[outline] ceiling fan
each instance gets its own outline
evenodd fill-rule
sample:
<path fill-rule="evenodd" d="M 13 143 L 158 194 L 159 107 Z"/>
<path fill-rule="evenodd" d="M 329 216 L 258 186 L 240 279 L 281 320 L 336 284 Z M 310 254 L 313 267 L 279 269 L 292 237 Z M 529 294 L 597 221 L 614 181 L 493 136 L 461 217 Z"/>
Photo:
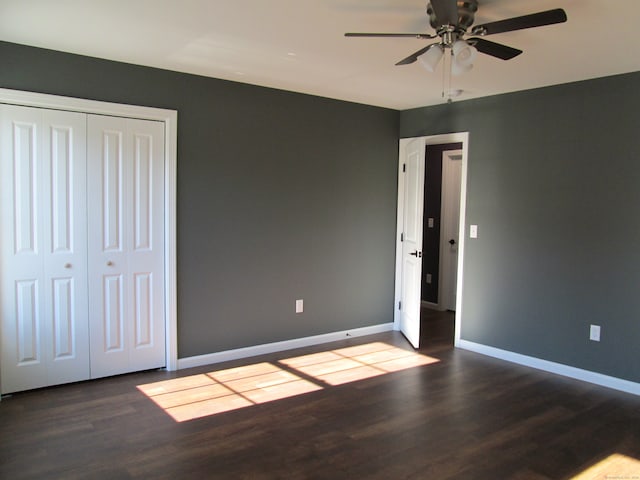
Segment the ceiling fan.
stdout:
<path fill-rule="evenodd" d="M 454 60 L 453 66 L 454 74 L 471 69 L 476 51 L 504 60 L 509 60 L 521 54 L 522 50 L 481 38 L 489 35 L 565 22 L 567 18 L 565 11 L 560 8 L 473 26 L 474 16 L 478 9 L 478 0 L 431 0 L 426 4 L 430 23 L 436 34 L 420 33 L 344 33 L 348 37 L 411 37 L 419 39 L 431 39 L 440 38 L 438 42 L 430 44 L 396 63 L 396 65 L 405 65 L 413 63 L 420 58 L 421 62 L 428 70 L 433 71 L 443 54 L 445 48 L 451 48 Z M 470 27 L 471 38 L 465 38 Z"/>

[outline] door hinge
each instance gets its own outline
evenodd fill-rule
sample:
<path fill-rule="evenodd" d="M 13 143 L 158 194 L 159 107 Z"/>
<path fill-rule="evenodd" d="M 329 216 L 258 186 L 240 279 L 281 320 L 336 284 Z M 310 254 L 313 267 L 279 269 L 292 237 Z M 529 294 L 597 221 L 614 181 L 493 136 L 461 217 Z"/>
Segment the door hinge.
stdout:
<path fill-rule="evenodd" d="M 403 164 L 402 171 L 405 172 L 406 172 L 406 164 Z"/>
<path fill-rule="evenodd" d="M 398 306 L 398 310 L 401 310 L 402 303 L 400 302 L 402 301 L 399 301 Z"/>
<path fill-rule="evenodd" d="M 404 233 L 401 233 L 401 236 L 400 241 L 403 242 L 404 240 Z"/>

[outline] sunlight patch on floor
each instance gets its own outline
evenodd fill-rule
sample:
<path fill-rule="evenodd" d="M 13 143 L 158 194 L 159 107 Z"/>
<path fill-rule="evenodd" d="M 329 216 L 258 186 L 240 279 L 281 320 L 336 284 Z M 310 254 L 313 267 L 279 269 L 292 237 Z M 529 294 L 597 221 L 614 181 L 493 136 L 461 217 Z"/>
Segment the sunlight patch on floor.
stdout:
<path fill-rule="evenodd" d="M 438 361 L 437 359 L 399 348 L 380 342 L 375 342 L 341 349 L 282 360 L 280 362 L 300 372 L 331 385 L 338 385 L 406 369 L 430 364 Z"/>
<path fill-rule="evenodd" d="M 631 457 L 615 453 L 572 478 L 572 480 L 599 480 L 603 479 L 608 480 L 640 480 L 640 460 Z"/>
<path fill-rule="evenodd" d="M 372 343 L 295 357 L 273 362 L 265 362 L 141 385 L 136 387 L 152 400 L 176 421 L 180 422 L 320 390 L 328 386 L 340 385 L 410 368 L 431 364 L 440 360 L 380 342 Z"/>

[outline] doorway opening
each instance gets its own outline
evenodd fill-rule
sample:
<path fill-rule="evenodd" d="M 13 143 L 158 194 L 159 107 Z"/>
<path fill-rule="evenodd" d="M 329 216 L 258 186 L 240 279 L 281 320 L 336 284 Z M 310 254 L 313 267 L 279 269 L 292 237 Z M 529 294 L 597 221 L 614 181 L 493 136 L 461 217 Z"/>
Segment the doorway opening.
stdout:
<path fill-rule="evenodd" d="M 425 154 L 424 202 L 423 215 L 423 258 L 421 286 L 420 333 L 420 345 L 453 345 L 454 341 L 457 277 L 457 269 L 460 216 L 460 195 L 462 152 L 462 142 L 438 144 L 427 144 Z"/>
<path fill-rule="evenodd" d="M 462 317 L 462 286 L 465 221 L 468 132 L 423 137 L 401 139 L 399 148 L 398 203 L 396 256 L 396 288 L 394 317 L 395 329 L 400 330 L 414 347 L 418 348 L 425 342 L 442 340 L 444 336 L 455 345 L 459 342 Z M 427 155 L 436 159 L 426 164 Z M 436 187 L 430 187 L 425 181 L 432 183 Z"/>

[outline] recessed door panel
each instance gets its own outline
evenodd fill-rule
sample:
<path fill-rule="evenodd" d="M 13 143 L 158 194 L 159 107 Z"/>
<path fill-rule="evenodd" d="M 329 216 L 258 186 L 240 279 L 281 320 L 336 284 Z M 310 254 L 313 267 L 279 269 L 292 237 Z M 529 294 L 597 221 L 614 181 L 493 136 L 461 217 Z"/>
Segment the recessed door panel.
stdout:
<path fill-rule="evenodd" d="M 421 223 L 418 218 L 416 211 L 418 209 L 419 195 L 423 175 L 420 163 L 420 154 L 412 150 L 406 161 L 406 168 L 408 172 L 405 176 L 405 196 L 407 213 L 405 217 L 404 236 L 406 241 L 413 243 L 419 243 L 422 233 L 420 228 L 418 228 Z"/>
<path fill-rule="evenodd" d="M 35 123 L 13 122 L 13 133 L 12 138 L 13 150 L 10 154 L 13 158 L 14 185 L 13 183 L 14 203 L 13 221 L 15 226 L 14 236 L 15 254 L 32 254 L 37 253 L 38 189 L 37 176 L 39 167 L 37 158 L 38 150 L 36 142 L 37 136 Z"/>
<path fill-rule="evenodd" d="M 16 307 L 16 317 L 15 317 L 17 336 L 15 340 L 17 344 L 17 357 L 18 365 L 26 365 L 40 362 L 41 358 L 40 351 L 40 340 L 39 309 L 40 303 L 38 297 L 38 283 L 35 279 L 16 281 L 16 293 L 15 297 Z"/>
<path fill-rule="evenodd" d="M 71 143 L 72 137 L 72 127 L 52 126 L 51 131 L 51 200 L 50 204 L 51 212 L 51 238 L 52 251 L 58 253 L 68 253 L 72 251 L 73 231 L 73 214 L 72 210 L 73 200 L 73 147 Z"/>
<path fill-rule="evenodd" d="M 121 275 L 105 276 L 104 281 L 103 305 L 104 311 L 102 316 L 103 320 L 104 342 L 103 350 L 106 352 L 122 351 L 124 347 L 123 340 L 123 318 L 124 314 L 123 295 L 123 284 Z"/>
<path fill-rule="evenodd" d="M 133 221 L 134 225 L 134 247 L 135 251 L 144 250 L 148 251 L 152 249 L 152 243 L 153 191 L 152 185 L 153 175 L 152 169 L 154 165 L 153 159 L 152 138 L 150 135 L 146 135 L 136 134 L 134 138 L 134 184 L 133 182 L 134 193 L 133 197 L 134 203 L 133 209 L 134 217 Z"/>
<path fill-rule="evenodd" d="M 74 300 L 73 283 L 73 278 L 57 278 L 52 280 L 52 290 L 53 306 L 52 310 L 53 334 L 53 344 L 54 348 L 53 357 L 55 359 L 69 358 L 75 356 L 75 344 L 74 319 L 78 315 L 74 310 L 73 298 Z"/>
<path fill-rule="evenodd" d="M 122 232 L 123 174 L 123 170 L 122 131 L 104 131 L 102 137 L 102 156 L 101 160 L 103 173 L 101 189 L 103 193 L 102 200 L 102 210 L 103 251 L 120 251 L 122 247 Z"/>
<path fill-rule="evenodd" d="M 152 277 L 152 273 L 136 273 L 134 277 L 135 327 L 134 348 L 148 347 L 152 345 L 153 341 L 153 322 Z"/>

